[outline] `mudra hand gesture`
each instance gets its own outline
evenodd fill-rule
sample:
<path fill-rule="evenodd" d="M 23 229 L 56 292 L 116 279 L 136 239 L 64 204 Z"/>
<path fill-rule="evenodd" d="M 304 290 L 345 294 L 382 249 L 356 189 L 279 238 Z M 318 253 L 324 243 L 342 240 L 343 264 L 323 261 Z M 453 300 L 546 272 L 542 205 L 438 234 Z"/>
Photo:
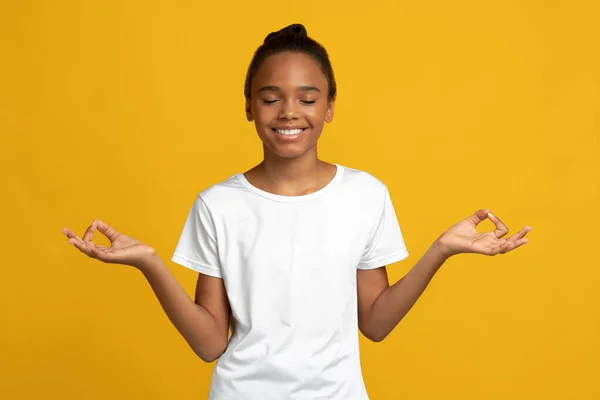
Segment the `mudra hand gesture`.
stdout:
<path fill-rule="evenodd" d="M 497 217 L 492 214 L 489 209 L 481 209 L 469 217 L 453 226 L 443 233 L 437 240 L 444 254 L 448 257 L 462 253 L 475 253 L 493 256 L 494 255 L 506 253 L 528 242 L 528 239 L 524 237 L 532 228 L 528 226 L 524 227 L 518 232 L 509 237 L 503 238 L 509 231 L 505 224 Z M 496 228 L 493 232 L 486 232 L 480 233 L 475 229 L 477 225 L 486 219 L 487 217 L 495 224 Z"/>
<path fill-rule="evenodd" d="M 130 265 L 139 268 L 143 266 L 145 262 L 152 258 L 155 254 L 154 249 L 147 245 L 117 231 L 104 222 L 96 219 L 88 228 L 81 239 L 69 229 L 65 228 L 62 232 L 69 238 L 68 242 L 72 244 L 82 252 L 88 256 L 106 263 L 112 263 Z M 110 248 L 95 244 L 92 240 L 93 233 L 97 230 L 108 238 L 111 244 Z"/>

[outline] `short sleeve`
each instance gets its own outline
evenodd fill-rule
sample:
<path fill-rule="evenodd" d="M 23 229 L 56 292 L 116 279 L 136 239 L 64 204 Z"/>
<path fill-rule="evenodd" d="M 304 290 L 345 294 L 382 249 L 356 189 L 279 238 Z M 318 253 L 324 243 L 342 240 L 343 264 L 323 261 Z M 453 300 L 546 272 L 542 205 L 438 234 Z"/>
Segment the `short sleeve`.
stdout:
<path fill-rule="evenodd" d="M 202 198 L 199 195 L 190 210 L 186 220 L 179 240 L 171 260 L 176 263 L 206 275 L 217 277 L 222 277 L 219 259 L 216 233 L 214 221 L 208 208 Z"/>
<path fill-rule="evenodd" d="M 359 269 L 373 269 L 385 266 L 407 258 L 409 254 L 407 250 L 395 211 L 388 191 L 386 186 L 384 193 L 383 206 L 377 226 L 368 243 L 363 254 L 360 262 L 357 267 Z"/>

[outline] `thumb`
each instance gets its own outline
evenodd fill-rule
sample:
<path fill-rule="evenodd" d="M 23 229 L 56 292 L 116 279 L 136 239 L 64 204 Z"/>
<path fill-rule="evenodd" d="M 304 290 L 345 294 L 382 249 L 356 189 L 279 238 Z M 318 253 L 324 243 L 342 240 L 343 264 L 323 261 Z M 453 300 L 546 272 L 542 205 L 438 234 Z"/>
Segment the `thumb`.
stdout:
<path fill-rule="evenodd" d="M 112 244 L 114 241 L 119 236 L 119 232 L 118 232 L 113 228 L 106 223 L 100 220 L 96 220 L 97 230 L 107 237 L 110 241 Z"/>

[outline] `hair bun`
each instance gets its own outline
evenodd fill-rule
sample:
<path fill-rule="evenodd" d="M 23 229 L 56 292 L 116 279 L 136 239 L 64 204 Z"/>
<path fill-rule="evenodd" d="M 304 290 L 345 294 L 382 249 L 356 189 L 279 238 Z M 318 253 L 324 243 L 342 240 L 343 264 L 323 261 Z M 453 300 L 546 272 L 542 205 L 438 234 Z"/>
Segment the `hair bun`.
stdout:
<path fill-rule="evenodd" d="M 278 31 L 271 33 L 265 38 L 264 43 L 266 43 L 277 38 L 285 36 L 294 36 L 307 37 L 307 31 L 305 27 L 301 24 L 292 24 Z"/>

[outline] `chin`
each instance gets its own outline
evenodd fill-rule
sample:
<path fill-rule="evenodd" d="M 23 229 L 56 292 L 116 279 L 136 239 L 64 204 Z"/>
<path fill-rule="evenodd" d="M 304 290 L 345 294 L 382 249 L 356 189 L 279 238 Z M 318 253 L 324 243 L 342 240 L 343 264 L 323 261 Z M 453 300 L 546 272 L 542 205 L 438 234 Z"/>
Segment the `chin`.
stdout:
<path fill-rule="evenodd" d="M 280 158 L 285 159 L 294 159 L 300 157 L 306 153 L 306 151 L 289 151 L 285 152 L 279 151 L 274 151 L 270 150 L 271 152 Z"/>
<path fill-rule="evenodd" d="M 305 149 L 307 148 L 291 148 L 285 149 L 274 147 L 265 146 L 265 150 L 279 158 L 284 159 L 293 159 L 301 157 L 310 152 L 311 148 Z"/>

